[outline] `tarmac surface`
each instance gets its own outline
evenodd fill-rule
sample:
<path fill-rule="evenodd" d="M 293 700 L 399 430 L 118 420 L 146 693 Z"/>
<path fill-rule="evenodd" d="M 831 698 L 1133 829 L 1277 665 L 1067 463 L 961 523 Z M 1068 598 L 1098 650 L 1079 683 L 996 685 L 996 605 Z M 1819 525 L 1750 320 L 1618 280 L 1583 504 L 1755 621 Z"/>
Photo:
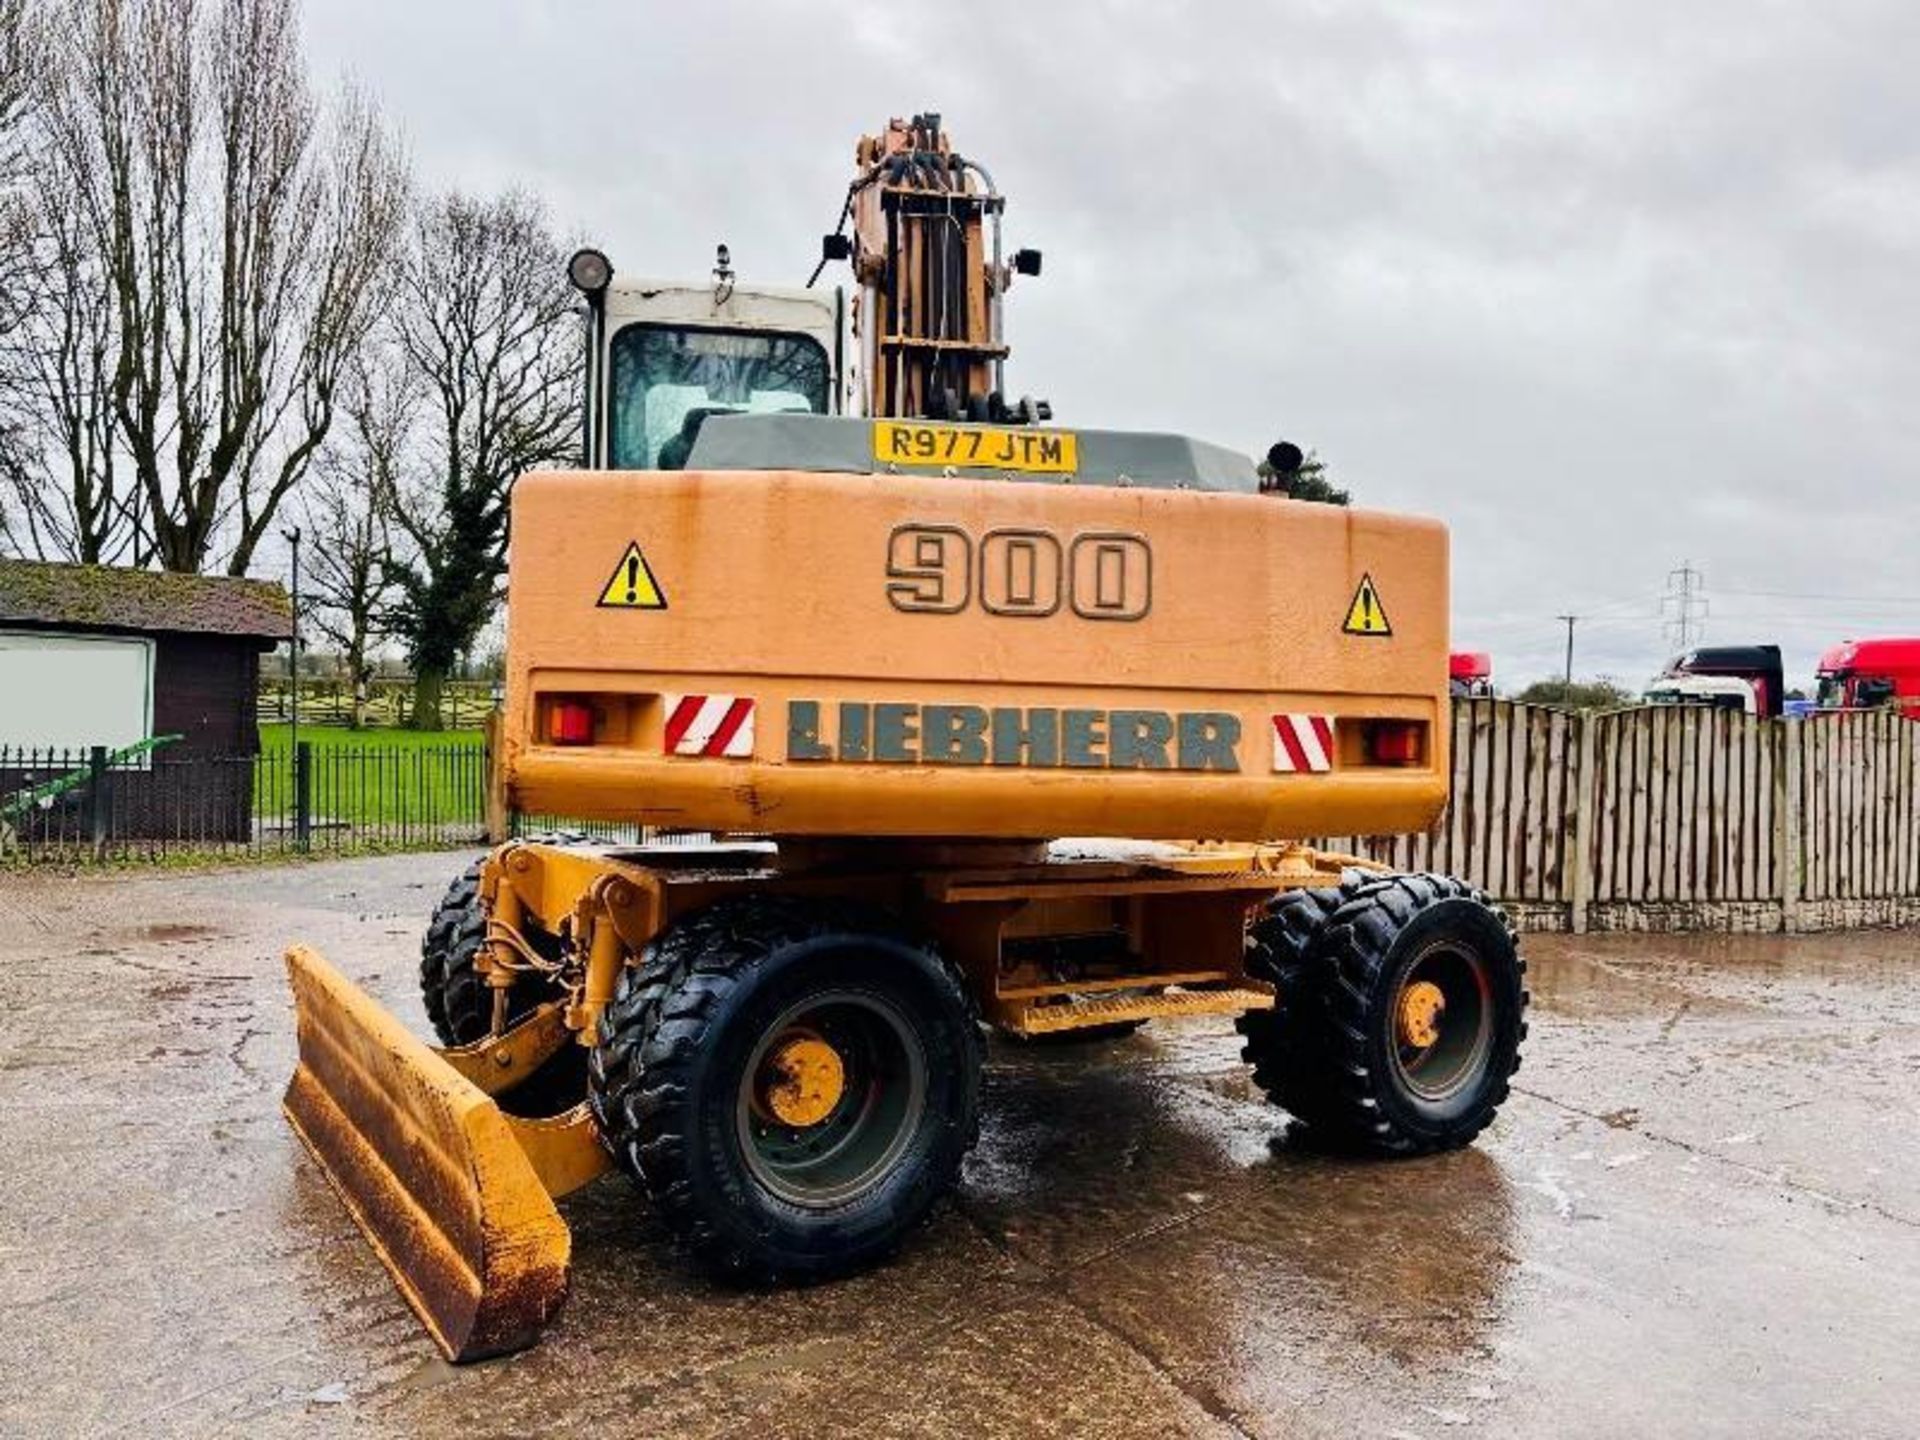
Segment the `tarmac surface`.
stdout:
<path fill-rule="evenodd" d="M 442 854 L 196 874 L 57 878 L 0 871 L 0 1434 L 498 1434 L 1083 1436 L 1914 1435 L 1920 1421 L 1920 936 L 1528 938 L 1535 1011 L 1518 1092 L 1476 1148 L 1403 1164 L 1332 1160 L 1288 1139 L 1286 1117 L 1252 1092 L 1228 1024 L 1197 1020 L 1068 1051 L 991 1050 L 984 1129 L 957 1198 L 886 1268 L 836 1285 L 767 1293 L 717 1287 L 681 1259 L 628 1181 L 611 1175 L 561 1206 L 575 1232 L 574 1294 L 538 1349 L 469 1368 L 443 1363 L 278 1112 L 294 1051 L 280 949 L 294 937 L 315 943 L 425 1035 L 414 972 L 424 914 L 462 858 Z"/>

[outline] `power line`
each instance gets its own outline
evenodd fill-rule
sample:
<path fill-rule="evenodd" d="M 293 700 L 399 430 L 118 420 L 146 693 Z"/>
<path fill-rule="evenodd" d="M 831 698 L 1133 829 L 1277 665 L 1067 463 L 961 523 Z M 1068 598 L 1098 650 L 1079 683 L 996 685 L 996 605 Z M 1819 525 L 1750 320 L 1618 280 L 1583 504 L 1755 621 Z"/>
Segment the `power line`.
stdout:
<path fill-rule="evenodd" d="M 1705 594 L 1704 574 L 1686 562 L 1668 576 L 1668 588 L 1651 611 L 1643 600 L 1597 601 L 1580 609 L 1574 620 L 1589 627 L 1614 628 L 1659 625 L 1665 642 L 1684 650 L 1705 637 L 1706 619 L 1818 628 L 1849 628 L 1838 615 L 1807 613 L 1791 607 L 1778 610 L 1746 607 L 1715 612 Z M 1751 589 L 1715 589 L 1715 597 L 1806 602 L 1819 607 L 1852 606 L 1861 612 L 1854 618 L 1865 624 L 1895 623 L 1892 614 L 1875 621 L 1873 612 L 1910 611 L 1920 606 L 1920 596 L 1879 595 Z M 1567 625 L 1568 616 L 1540 617 L 1537 612 L 1499 611 L 1478 613 L 1462 612 L 1455 615 L 1455 631 L 1478 633 L 1485 638 L 1506 637 L 1506 644 L 1524 643 L 1522 636 L 1541 635 L 1548 623 Z"/>
<path fill-rule="evenodd" d="M 1533 631 L 1543 629 L 1551 621 L 1535 612 L 1514 612 L 1480 613 L 1462 611 L 1454 616 L 1456 629 L 1488 630 L 1492 629 Z M 1598 614 L 1590 610 L 1579 611 L 1577 617 L 1580 623 L 1595 626 L 1644 626 L 1661 620 L 1659 612 L 1643 608 L 1634 614 Z M 1564 617 L 1552 617 L 1557 622 Z"/>
<path fill-rule="evenodd" d="M 1808 592 L 1793 592 L 1769 590 L 1722 589 L 1719 593 L 1743 597 L 1770 598 L 1860 604 L 1920 605 L 1920 596 L 1902 596 Z"/>
<path fill-rule="evenodd" d="M 1638 627 L 1659 621 L 1661 617 L 1659 612 L 1643 610 L 1637 613 L 1625 615 L 1603 615 L 1597 616 L 1590 614 L 1579 616 L 1581 622 L 1592 626 L 1613 626 L 1626 625 Z"/>

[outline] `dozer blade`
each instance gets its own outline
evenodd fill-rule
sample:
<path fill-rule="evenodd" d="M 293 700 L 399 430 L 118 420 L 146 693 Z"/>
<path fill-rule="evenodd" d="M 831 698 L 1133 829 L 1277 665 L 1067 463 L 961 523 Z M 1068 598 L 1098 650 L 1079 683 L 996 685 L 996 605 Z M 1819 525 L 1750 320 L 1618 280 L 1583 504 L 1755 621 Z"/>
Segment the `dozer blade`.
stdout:
<path fill-rule="evenodd" d="M 531 1345 L 564 1300 L 568 1287 L 570 1235 L 510 1117 L 487 1095 L 315 952 L 298 945 L 286 954 L 296 1008 L 299 1060 L 283 1104 L 287 1117 L 383 1261 L 403 1295 L 450 1360 L 463 1363 Z M 569 1155 L 581 1154 L 578 1140 L 591 1137 L 584 1116 L 534 1123 L 552 1150 L 555 1135 L 570 1137 Z M 571 1175 L 556 1191 L 588 1178 Z"/>

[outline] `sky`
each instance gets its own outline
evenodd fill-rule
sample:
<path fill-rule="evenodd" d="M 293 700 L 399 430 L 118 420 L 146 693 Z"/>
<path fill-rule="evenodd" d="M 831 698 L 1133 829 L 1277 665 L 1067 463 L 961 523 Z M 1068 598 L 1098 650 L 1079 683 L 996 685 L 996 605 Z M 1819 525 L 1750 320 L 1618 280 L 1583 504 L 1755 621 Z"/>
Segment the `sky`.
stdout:
<path fill-rule="evenodd" d="M 1660 616 L 1674 570 L 1697 571 L 1708 643 L 1782 643 L 1791 683 L 1805 683 L 1824 647 L 1856 635 L 1920 632 L 1920 84 L 1920 8 L 1906 2 L 1363 0 L 969 4 L 580 0 L 307 0 L 308 55 L 322 84 L 346 79 L 375 95 L 404 134 L 423 187 L 536 190 L 560 230 L 597 242 L 627 275 L 704 277 L 724 240 L 744 283 L 800 284 L 851 178 L 853 142 L 894 116 L 938 109 L 960 151 L 985 163 L 1008 198 L 1007 241 L 1044 250 L 1045 270 L 1009 295 L 1009 389 L 1051 399 L 1060 424 L 1186 431 L 1257 455 L 1279 437 L 1316 450 L 1361 505 L 1439 516 L 1453 532 L 1454 645 L 1491 651 L 1503 690 L 1561 670 L 1569 614 L 1575 614 L 1575 672 L 1641 683 L 1675 649 Z"/>

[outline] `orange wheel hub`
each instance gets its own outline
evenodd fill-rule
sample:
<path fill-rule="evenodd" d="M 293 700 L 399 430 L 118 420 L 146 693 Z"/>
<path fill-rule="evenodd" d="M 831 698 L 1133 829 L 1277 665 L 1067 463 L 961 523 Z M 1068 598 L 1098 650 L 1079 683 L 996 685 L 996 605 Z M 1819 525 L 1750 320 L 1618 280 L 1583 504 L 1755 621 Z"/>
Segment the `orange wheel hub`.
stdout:
<path fill-rule="evenodd" d="M 834 1111 L 845 1090 L 844 1062 L 833 1046 L 812 1033 L 797 1033 L 777 1044 L 763 1062 L 755 1081 L 756 1106 L 779 1124 L 802 1129 L 819 1123 Z"/>
<path fill-rule="evenodd" d="M 1439 986 L 1430 981 L 1420 980 L 1409 985 L 1402 991 L 1397 1008 L 1397 1029 L 1401 1044 L 1422 1050 L 1433 1045 L 1440 1035 L 1440 1023 L 1446 1008 L 1445 996 Z"/>

